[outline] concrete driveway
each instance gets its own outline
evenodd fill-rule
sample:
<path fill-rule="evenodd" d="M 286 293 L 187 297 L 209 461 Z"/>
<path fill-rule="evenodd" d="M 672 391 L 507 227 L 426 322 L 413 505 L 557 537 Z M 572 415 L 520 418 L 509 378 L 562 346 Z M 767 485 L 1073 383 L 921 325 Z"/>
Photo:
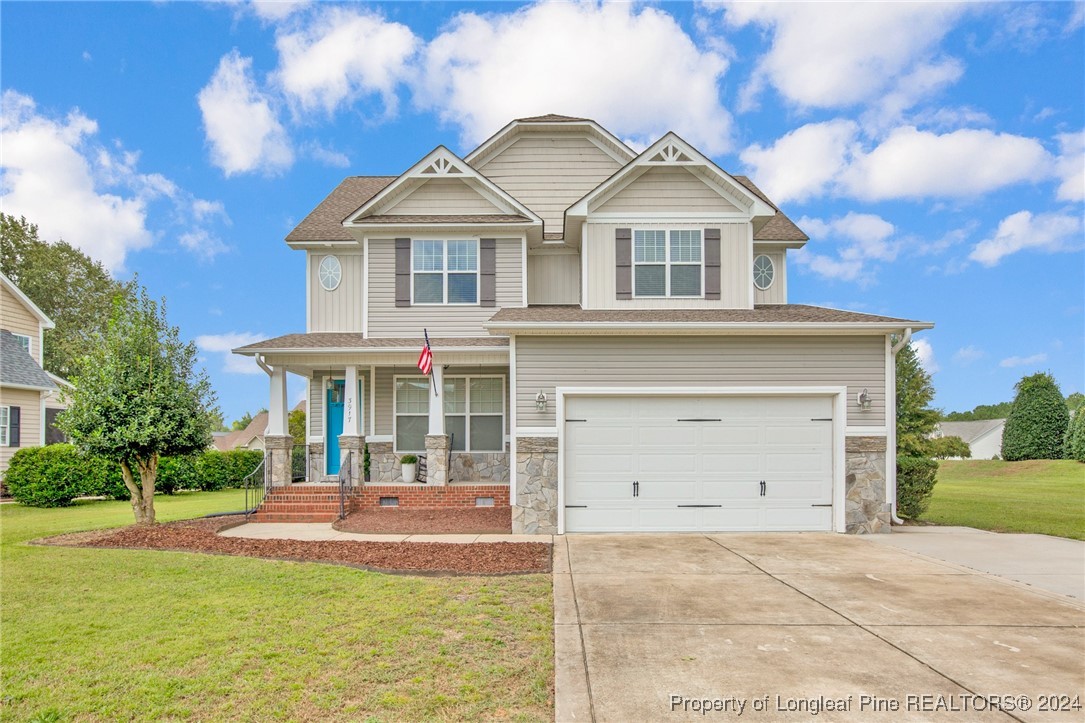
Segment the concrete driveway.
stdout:
<path fill-rule="evenodd" d="M 556 720 L 560 721 L 754 720 L 1083 720 L 1083 709 L 1041 713 L 1045 695 L 1064 695 L 1085 705 L 1085 606 L 1070 599 L 852 536 L 813 534 L 626 535 L 567 535 L 555 539 Z M 1002 712 L 981 696 L 1001 696 Z M 1020 696 L 1028 696 L 1028 711 L 1021 711 Z"/>

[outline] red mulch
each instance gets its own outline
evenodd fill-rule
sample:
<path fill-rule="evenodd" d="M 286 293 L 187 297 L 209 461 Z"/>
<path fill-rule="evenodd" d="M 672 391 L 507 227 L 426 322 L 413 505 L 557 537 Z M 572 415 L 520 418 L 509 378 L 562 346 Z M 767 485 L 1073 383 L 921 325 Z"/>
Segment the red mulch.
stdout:
<path fill-rule="evenodd" d="M 333 563 L 391 572 L 440 573 L 483 575 L 550 572 L 551 567 L 551 545 L 544 543 L 468 543 L 388 542 L 268 540 L 218 536 L 217 531 L 242 521 L 237 516 L 183 521 L 152 525 L 135 525 L 117 530 L 64 535 L 48 540 L 50 544 L 113 548 L 152 549 L 232 555 L 284 560 Z"/>
<path fill-rule="evenodd" d="M 490 507 L 492 508 L 433 509 L 388 508 L 356 511 L 332 525 L 336 530 L 359 533 L 436 534 L 460 534 L 511 533 L 511 510 L 507 507 Z"/>

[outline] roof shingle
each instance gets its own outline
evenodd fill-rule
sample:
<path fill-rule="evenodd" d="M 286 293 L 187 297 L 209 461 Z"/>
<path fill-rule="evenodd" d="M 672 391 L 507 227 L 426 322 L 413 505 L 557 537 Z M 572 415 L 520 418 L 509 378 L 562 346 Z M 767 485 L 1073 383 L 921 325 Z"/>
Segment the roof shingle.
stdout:
<path fill-rule="evenodd" d="M 777 241 L 806 241 L 810 238 L 795 225 L 793 221 L 788 217 L 746 176 L 732 176 L 740 183 L 766 203 L 776 210 L 776 215 L 768 218 L 768 220 L 759 226 L 755 225 L 754 240 Z"/>
<path fill-rule="evenodd" d="M 345 179 L 311 212 L 285 237 L 287 242 L 332 241 L 350 241 L 354 238 L 342 225 L 343 221 L 366 202 L 395 180 L 397 176 L 354 176 Z"/>
<path fill-rule="evenodd" d="M 407 349 L 416 350 L 421 349 L 423 338 L 365 338 L 361 333 L 351 332 L 318 332 L 290 334 L 247 345 L 234 350 L 240 352 L 279 349 L 317 350 L 326 349 Z M 473 347 L 484 348 L 499 348 L 508 347 L 508 338 L 488 337 L 431 338 L 430 342 L 432 349 Z"/>
<path fill-rule="evenodd" d="M 651 309 L 585 310 L 578 306 L 531 306 L 523 308 L 503 308 L 491 318 L 491 322 L 524 323 L 702 323 L 741 323 L 760 324 L 771 323 L 790 324 L 799 323 L 822 324 L 829 323 L 860 324 L 899 324 L 903 326 L 922 326 L 923 322 L 799 304 L 758 305 L 753 309 Z"/>
<path fill-rule="evenodd" d="M 0 384 L 25 386 L 43 389 L 56 389 L 57 385 L 25 349 L 10 331 L 0 329 Z"/>
<path fill-rule="evenodd" d="M 465 215 L 375 215 L 358 219 L 351 223 L 364 224 L 387 224 L 391 223 L 430 224 L 454 223 L 491 224 L 531 222 L 527 217 L 517 214 L 487 214 Z"/>

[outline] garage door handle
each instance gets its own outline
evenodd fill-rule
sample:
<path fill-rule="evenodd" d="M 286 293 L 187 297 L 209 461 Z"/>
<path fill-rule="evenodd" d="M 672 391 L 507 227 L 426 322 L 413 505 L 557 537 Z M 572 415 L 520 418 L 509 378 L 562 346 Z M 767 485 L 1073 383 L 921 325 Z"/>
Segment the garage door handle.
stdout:
<path fill-rule="evenodd" d="M 766 488 L 767 486 L 765 481 L 760 481 L 759 486 L 760 484 L 760 496 L 764 497 L 766 494 Z"/>
<path fill-rule="evenodd" d="M 589 506 L 585 505 L 565 505 L 566 510 L 567 509 L 585 509 Z"/>
<path fill-rule="evenodd" d="M 719 422 L 722 420 L 718 418 L 688 418 L 684 419 L 677 419 L 678 422 Z"/>
<path fill-rule="evenodd" d="M 681 504 L 676 506 L 679 508 L 720 508 L 723 506 L 719 504 Z"/>
<path fill-rule="evenodd" d="M 833 507 L 832 503 L 825 503 L 823 504 L 812 504 L 811 507 Z"/>

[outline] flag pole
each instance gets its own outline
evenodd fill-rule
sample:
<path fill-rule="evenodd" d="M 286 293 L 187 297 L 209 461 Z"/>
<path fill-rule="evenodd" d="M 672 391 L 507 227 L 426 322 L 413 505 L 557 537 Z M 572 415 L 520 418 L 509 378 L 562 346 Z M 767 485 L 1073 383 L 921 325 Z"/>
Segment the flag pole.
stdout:
<path fill-rule="evenodd" d="M 434 376 L 432 372 L 432 359 L 431 362 L 431 367 L 429 375 L 432 383 L 435 397 L 439 397 Z M 428 330 L 424 328 L 424 336 L 426 348 L 430 350 L 432 356 L 432 351 L 428 337 Z"/>

